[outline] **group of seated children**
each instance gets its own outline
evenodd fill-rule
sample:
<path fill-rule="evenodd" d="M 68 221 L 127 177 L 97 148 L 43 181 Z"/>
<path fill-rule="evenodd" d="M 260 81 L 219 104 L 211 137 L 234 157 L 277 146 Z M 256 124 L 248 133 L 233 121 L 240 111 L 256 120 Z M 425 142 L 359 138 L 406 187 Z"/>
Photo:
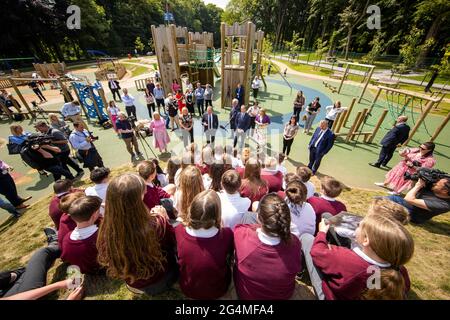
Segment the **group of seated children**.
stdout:
<path fill-rule="evenodd" d="M 49 213 L 57 229 L 62 261 L 78 266 L 83 273 L 106 272 L 109 277 L 123 280 L 131 292 L 154 295 L 162 293 L 178 281 L 184 296 L 194 299 L 298 299 L 296 278 L 306 267 L 317 299 L 404 299 L 409 288 L 408 274 L 404 266 L 412 257 L 414 249 L 412 237 L 403 225 L 408 222 L 408 215 L 403 207 L 385 199 L 375 199 L 364 218 L 357 216 L 352 230 L 343 233 L 338 221 L 343 222 L 348 214 L 346 206 L 337 199 L 344 188 L 340 182 L 331 177 L 322 177 L 320 195 L 315 192 L 310 169 L 302 166 L 292 173 L 277 169 L 283 165 L 274 158 L 268 157 L 262 161 L 254 157 L 241 158 L 242 166 L 227 153 L 217 155 L 213 150 L 202 150 L 202 156 L 197 159 L 194 154 L 183 155 L 182 160 L 170 159 L 165 177 L 157 161 L 145 160 L 138 164 L 135 173 L 127 173 L 109 179 L 109 170 L 100 167 L 91 173 L 97 185 L 84 191 L 73 189 L 69 181 L 57 181 L 54 186 L 55 195 L 51 202 Z M 375 271 L 379 271 L 381 279 L 370 284 Z M 210 154 L 212 161 L 206 162 L 205 154 Z"/>

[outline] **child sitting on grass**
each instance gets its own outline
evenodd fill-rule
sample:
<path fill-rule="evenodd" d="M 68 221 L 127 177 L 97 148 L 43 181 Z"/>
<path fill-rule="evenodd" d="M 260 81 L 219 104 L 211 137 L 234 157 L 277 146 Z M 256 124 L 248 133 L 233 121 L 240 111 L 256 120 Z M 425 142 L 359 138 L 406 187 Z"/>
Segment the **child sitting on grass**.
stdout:
<path fill-rule="evenodd" d="M 290 210 L 292 223 L 297 227 L 299 235 L 301 235 L 304 233 L 308 233 L 314 236 L 316 225 L 316 216 L 312 206 L 308 203 L 306 201 L 307 190 L 305 185 L 301 181 L 295 180 L 289 183 L 286 188 L 286 196 L 285 200 Z"/>
<path fill-rule="evenodd" d="M 62 197 L 69 193 L 73 192 L 77 189 L 73 189 L 73 184 L 72 180 L 66 179 L 61 179 L 54 182 L 53 189 L 55 194 L 50 201 L 49 210 L 49 215 L 53 222 L 57 231 L 59 228 L 59 224 L 63 211 L 60 210 L 59 205 Z"/>
<path fill-rule="evenodd" d="M 410 286 L 409 274 L 404 266 L 412 257 L 414 250 L 414 244 L 411 234 L 397 221 L 384 215 L 370 214 L 364 218 L 356 231 L 356 241 L 358 245 L 353 249 L 330 245 L 326 239 L 326 234 L 330 226 L 325 219 L 319 224 L 319 232 L 315 239 L 309 235 L 305 234 L 301 237 L 302 247 L 313 287 L 319 299 L 336 300 L 381 299 L 396 300 L 405 299 Z M 379 273 L 379 282 L 377 286 L 377 273 Z"/>
<path fill-rule="evenodd" d="M 98 226 L 95 224 L 99 217 L 99 211 L 102 201 L 99 197 L 93 196 L 85 196 L 74 201 L 70 206 L 68 213 L 72 220 L 76 222 L 76 228 L 62 239 L 61 254 L 61 258 L 63 261 L 79 267 L 81 272 L 91 274 L 98 272 L 100 267 L 97 261 L 98 252 L 96 246 L 98 231 Z"/>
<path fill-rule="evenodd" d="M 312 171 L 306 166 L 300 166 L 298 167 L 297 168 L 296 173 L 300 178 L 301 180 L 305 185 L 307 189 L 307 199 L 308 199 L 314 196 L 315 192 L 315 188 L 314 184 L 309 180 L 312 176 Z"/>
<path fill-rule="evenodd" d="M 79 192 L 74 192 L 66 195 L 62 197 L 60 202 L 59 207 L 62 213 L 59 223 L 58 236 L 58 242 L 60 249 L 62 246 L 62 242 L 65 236 L 71 232 L 76 228 L 76 222 L 68 214 L 71 204 L 76 200 L 81 198 L 85 196 L 84 191 L 77 191 Z"/>
<path fill-rule="evenodd" d="M 190 298 L 195 299 L 216 299 L 221 297 L 227 292 L 231 279 L 231 273 L 230 258 L 233 254 L 234 249 L 233 240 L 233 233 L 231 229 L 221 227 L 221 205 L 220 200 L 216 192 L 212 190 L 206 190 L 195 196 L 191 204 L 186 220 L 175 228 L 175 233 L 177 241 L 178 262 L 180 267 L 180 287 L 183 293 Z"/>

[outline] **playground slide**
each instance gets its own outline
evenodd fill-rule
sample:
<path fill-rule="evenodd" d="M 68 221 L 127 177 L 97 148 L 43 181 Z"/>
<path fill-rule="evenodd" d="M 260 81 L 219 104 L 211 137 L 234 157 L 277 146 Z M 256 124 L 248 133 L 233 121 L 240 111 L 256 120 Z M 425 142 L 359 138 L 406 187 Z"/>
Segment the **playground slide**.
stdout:
<path fill-rule="evenodd" d="M 100 114 L 100 116 L 97 111 L 93 101 L 92 101 L 88 86 L 82 83 L 78 82 L 72 82 L 73 87 L 77 92 L 80 98 L 81 102 L 87 111 L 88 117 L 92 119 L 97 119 L 101 120 L 109 118 L 105 111 L 105 106 L 103 105 L 103 101 L 98 93 L 98 91 L 101 87 L 99 83 L 96 83 L 93 85 L 91 87 L 93 91 L 94 98 L 97 104 Z"/>

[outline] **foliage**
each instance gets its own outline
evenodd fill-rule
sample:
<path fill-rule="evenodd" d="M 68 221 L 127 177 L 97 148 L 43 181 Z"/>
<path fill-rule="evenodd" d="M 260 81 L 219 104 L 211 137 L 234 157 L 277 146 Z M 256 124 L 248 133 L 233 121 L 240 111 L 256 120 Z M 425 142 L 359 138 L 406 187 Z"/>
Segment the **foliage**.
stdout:
<path fill-rule="evenodd" d="M 384 38 L 384 33 L 378 32 L 377 34 L 372 40 L 369 44 L 373 47 L 372 48 L 366 55 L 362 57 L 362 62 L 368 64 L 373 64 L 375 60 L 378 56 L 384 52 L 386 44 L 385 45 Z"/>
<path fill-rule="evenodd" d="M 142 53 L 144 51 L 145 47 L 145 46 L 141 40 L 140 36 L 136 37 L 136 39 L 134 43 L 135 44 L 135 48 L 137 51 Z"/>
<path fill-rule="evenodd" d="M 402 58 L 402 62 L 407 69 L 412 68 L 415 66 L 420 53 L 423 49 L 428 48 L 434 43 L 434 39 L 429 39 L 423 44 L 421 44 L 421 40 L 423 36 L 423 31 L 414 26 L 411 30 L 409 34 L 405 36 L 404 43 L 400 46 L 400 50 L 399 50 L 401 58 Z"/>

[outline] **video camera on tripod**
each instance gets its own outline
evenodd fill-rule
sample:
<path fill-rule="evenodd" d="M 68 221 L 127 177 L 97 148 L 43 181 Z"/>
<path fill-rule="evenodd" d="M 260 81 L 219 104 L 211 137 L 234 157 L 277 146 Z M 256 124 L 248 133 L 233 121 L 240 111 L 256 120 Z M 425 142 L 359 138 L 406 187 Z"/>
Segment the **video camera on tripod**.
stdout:
<path fill-rule="evenodd" d="M 43 134 L 30 134 L 25 141 L 24 146 L 30 147 L 31 149 L 36 150 L 40 148 L 42 146 L 51 144 L 54 140 L 52 136 L 51 135 Z"/>

